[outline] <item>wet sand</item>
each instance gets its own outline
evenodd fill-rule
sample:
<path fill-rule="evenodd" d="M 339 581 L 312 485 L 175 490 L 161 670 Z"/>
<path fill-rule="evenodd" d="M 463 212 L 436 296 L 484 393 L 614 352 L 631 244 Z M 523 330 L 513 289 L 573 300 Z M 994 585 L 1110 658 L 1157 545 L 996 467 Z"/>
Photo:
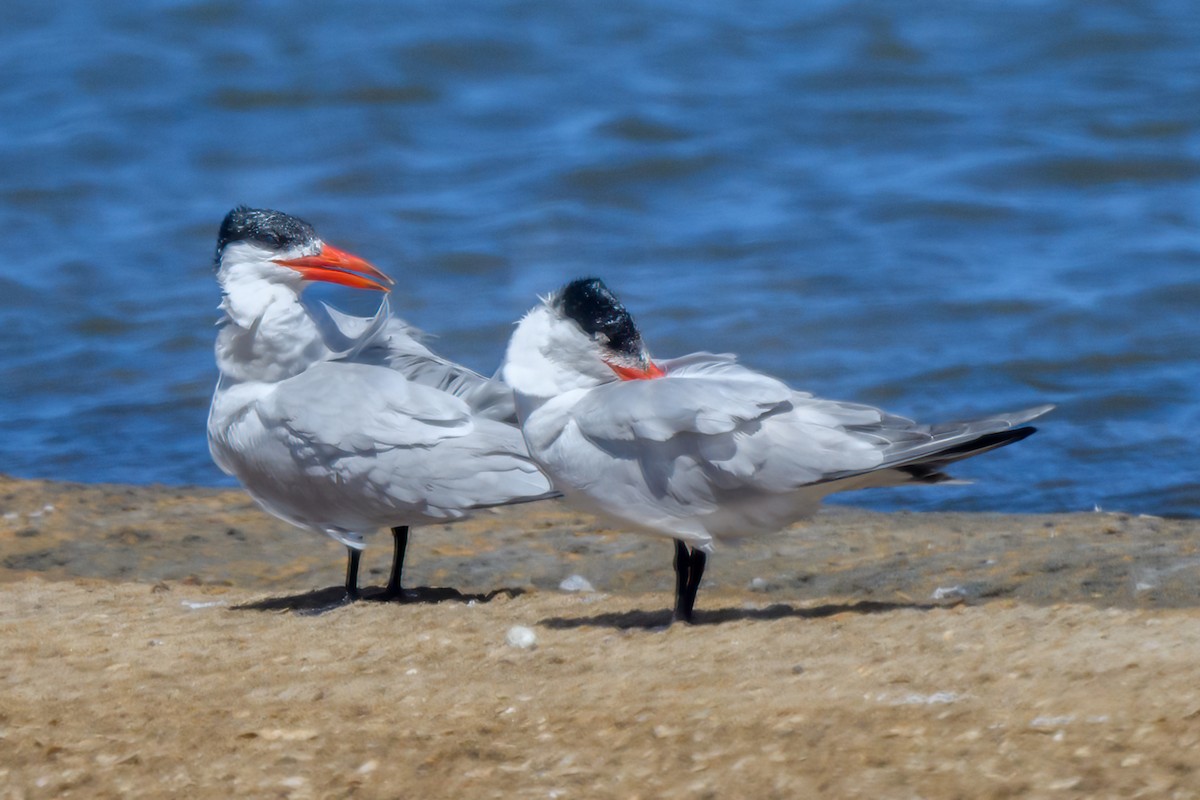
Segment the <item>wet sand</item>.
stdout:
<path fill-rule="evenodd" d="M 487 595 L 490 601 L 407 604 L 360 603 L 315 616 L 304 612 L 335 594 L 344 569 L 342 548 L 274 521 L 237 491 L 68 484 L 0 479 L 0 798 L 85 797 L 1119 797 L 1200 796 L 1200 551 L 1200 522 L 1099 513 L 1070 515 L 883 514 L 837 509 L 779 535 L 713 554 L 700 592 L 696 625 L 666 628 L 673 584 L 670 542 L 619 533 L 556 503 L 507 510 L 458 525 L 413 531 L 408 582 Z M 363 582 L 382 584 L 390 555 L 390 539 L 380 534 L 367 549 Z M 565 592 L 559 584 L 573 574 L 587 578 L 596 592 Z"/>

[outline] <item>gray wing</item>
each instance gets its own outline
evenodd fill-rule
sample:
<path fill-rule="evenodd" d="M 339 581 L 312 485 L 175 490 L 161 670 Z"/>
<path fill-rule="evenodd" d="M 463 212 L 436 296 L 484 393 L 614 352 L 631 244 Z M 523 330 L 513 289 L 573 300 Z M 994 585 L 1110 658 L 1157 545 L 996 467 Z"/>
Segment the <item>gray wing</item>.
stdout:
<path fill-rule="evenodd" d="M 669 377 L 665 379 L 612 382 L 595 388 L 577 406 L 576 416 L 585 435 L 596 440 L 633 441 L 637 440 L 666 441 L 680 434 L 691 433 L 714 435 L 731 433 L 744 424 L 777 410 L 790 401 L 793 391 L 780 381 L 740 366 L 731 356 L 700 353 L 658 363 Z"/>
<path fill-rule="evenodd" d="M 880 472 L 878 478 L 867 485 L 888 485 L 892 483 L 913 481 L 935 483 L 952 479 L 941 471 L 951 463 L 1016 442 L 1034 433 L 1037 429 L 1024 424 L 1053 410 L 1056 406 L 1047 404 L 970 420 L 924 425 L 865 406 L 838 404 L 850 410 L 859 409 L 880 413 L 879 421 L 846 425 L 847 431 L 872 443 L 882 456 L 880 464 L 870 470 L 832 472 L 825 475 L 821 480 L 836 481 L 863 476 L 868 472 Z"/>
<path fill-rule="evenodd" d="M 276 509 L 286 505 L 284 516 L 327 531 L 331 527 L 350 531 L 457 518 L 474 509 L 534 499 L 551 493 L 549 481 L 529 457 L 518 429 L 490 419 L 474 417 L 464 400 L 407 380 L 393 369 L 327 361 L 277 385 L 274 391 L 254 404 L 242 426 L 259 440 L 239 449 L 252 461 L 250 479 L 238 472 L 248 490 Z"/>
<path fill-rule="evenodd" d="M 546 465 L 559 488 L 583 504 L 638 527 L 679 536 L 699 546 L 709 547 L 712 534 L 729 533 L 734 524 L 748 531 L 772 528 L 793 513 L 797 501 L 783 493 L 818 478 L 818 474 L 804 468 L 804 461 L 822 462 L 817 443 L 795 435 L 796 448 L 785 446 L 794 393 L 780 381 L 737 365 L 730 356 L 697 355 L 659 363 L 668 376 L 654 380 L 613 382 L 589 390 L 568 408 L 551 400 L 526 420 L 525 431 L 532 452 Z M 727 524 L 720 519 L 723 512 L 731 512 Z"/>
<path fill-rule="evenodd" d="M 1018 427 L 1051 411 L 1054 405 L 1044 405 L 975 419 L 926 425 L 868 405 L 817 398 L 806 392 L 790 392 L 791 411 L 778 414 L 778 421 L 763 420 L 763 426 L 775 439 L 748 434 L 742 454 L 755 463 L 766 463 L 753 455 L 759 447 L 783 448 L 791 454 L 778 465 L 785 470 L 793 469 L 807 483 L 832 481 L 882 470 L 906 469 L 907 478 L 932 482 L 950 479 L 939 471 L 947 464 L 1011 443 L 1031 434 L 1035 429 Z M 735 364 L 733 356 L 701 353 L 664 363 L 669 376 L 764 376 Z"/>
<path fill-rule="evenodd" d="M 650 529 L 705 534 L 727 534 L 777 527 L 810 512 L 821 495 L 842 489 L 933 478 L 941 464 L 983 451 L 970 443 L 983 441 L 986 450 L 1007 442 L 983 439 L 1046 412 L 1047 407 L 963 423 L 927 427 L 869 406 L 818 399 L 737 364 L 730 356 L 696 355 L 660 363 L 667 375 L 656 380 L 615 382 L 592 389 L 573 406 L 557 434 L 559 441 L 539 437 L 539 427 L 525 426 L 532 452 L 553 459 L 551 473 L 562 489 L 585 493 L 606 512 Z M 919 463 L 933 466 L 902 473 L 901 468 Z M 546 414 L 555 414 L 555 408 L 547 403 Z"/>
<path fill-rule="evenodd" d="M 654 495 L 676 497 L 686 504 L 715 504 L 730 492 L 786 492 L 823 479 L 829 472 L 868 469 L 879 465 L 883 459 L 871 442 L 846 430 L 847 424 L 869 425 L 880 420 L 880 411 L 821 401 L 794 391 L 778 380 L 738 365 L 730 356 L 696 355 L 659 363 L 668 375 L 655 380 L 614 382 L 593 389 L 573 409 L 572 420 L 583 440 L 638 469 Z"/>
<path fill-rule="evenodd" d="M 516 424 L 516 415 L 511 389 L 500 380 L 483 376 L 466 367 L 437 355 L 424 344 L 426 333 L 391 315 L 386 300 L 373 318 L 363 318 L 345 314 L 325 304 L 324 309 L 332 325 L 325 338 L 340 361 L 386 366 L 399 372 L 410 380 L 461 398 L 476 415 Z"/>

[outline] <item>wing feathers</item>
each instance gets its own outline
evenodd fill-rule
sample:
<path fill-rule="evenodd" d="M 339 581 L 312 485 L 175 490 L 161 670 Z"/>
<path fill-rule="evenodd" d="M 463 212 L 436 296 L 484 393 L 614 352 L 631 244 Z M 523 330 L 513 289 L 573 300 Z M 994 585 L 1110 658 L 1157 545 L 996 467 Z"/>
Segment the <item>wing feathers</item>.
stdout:
<path fill-rule="evenodd" d="M 885 424 L 874 430 L 856 431 L 882 446 L 883 461 L 873 469 L 836 471 L 823 476 L 824 481 L 839 480 L 879 470 L 900 469 L 917 481 L 933 483 L 950 479 L 939 470 L 952 463 L 1022 440 L 1036 431 L 1033 426 L 1015 427 L 1049 412 L 1054 405 L 1044 405 L 1022 410 L 968 421 L 944 423 L 932 426 L 893 427 Z"/>

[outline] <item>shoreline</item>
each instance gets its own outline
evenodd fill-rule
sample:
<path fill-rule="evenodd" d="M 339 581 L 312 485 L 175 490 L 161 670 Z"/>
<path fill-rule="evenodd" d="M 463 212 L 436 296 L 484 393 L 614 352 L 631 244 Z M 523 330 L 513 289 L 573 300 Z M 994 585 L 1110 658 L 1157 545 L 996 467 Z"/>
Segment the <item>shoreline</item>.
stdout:
<path fill-rule="evenodd" d="M 829 505 L 814 518 L 779 533 L 720 548 L 711 556 L 699 602 L 713 591 L 739 592 L 753 598 L 800 602 L 840 597 L 886 602 L 955 599 L 978 603 L 1002 597 L 1043 604 L 1078 601 L 1123 608 L 1200 607 L 1200 520 L 1163 518 L 1106 512 L 1058 514 L 1000 514 L 980 512 L 876 512 Z M 143 582 L 177 581 L 276 592 L 298 592 L 339 585 L 344 575 L 344 549 L 330 540 L 295 528 L 264 513 L 242 490 L 187 487 L 80 484 L 0 477 L 0 584 L 34 576 L 53 581 L 81 578 Z M 673 578 L 670 540 L 620 531 L 557 500 L 484 512 L 460 523 L 414 528 L 405 574 L 407 584 L 446 587 L 477 593 L 505 589 L 556 591 L 564 579 L 579 574 L 600 592 L 671 592 Z M 361 583 L 366 587 L 383 583 L 391 556 L 391 539 L 383 531 L 367 540 Z"/>
<path fill-rule="evenodd" d="M 356 603 L 315 616 L 292 612 L 342 580 L 343 549 L 266 516 L 240 491 L 0 480 L 0 798 L 473 797 L 993 797 L 1200 796 L 1200 686 L 1200 522 L 1107 514 L 1038 515 L 875 513 L 834 508 L 785 533 L 714 553 L 699 596 L 696 625 L 668 627 L 673 579 L 668 540 L 618 533 L 555 503 L 509 509 L 450 526 L 413 530 L 410 582 L 497 595 L 470 603 Z M 368 542 L 363 583 L 380 585 L 392 549 L 386 533 Z M 598 591 L 566 592 L 558 584 L 580 574 Z"/>

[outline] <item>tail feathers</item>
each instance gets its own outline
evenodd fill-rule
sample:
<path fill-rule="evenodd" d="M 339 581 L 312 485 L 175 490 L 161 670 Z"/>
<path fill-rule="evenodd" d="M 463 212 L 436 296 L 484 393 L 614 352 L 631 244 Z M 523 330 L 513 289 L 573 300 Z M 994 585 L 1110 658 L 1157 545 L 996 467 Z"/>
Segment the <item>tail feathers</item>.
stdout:
<path fill-rule="evenodd" d="M 924 431 L 909 429 L 894 437 L 893 443 L 883 447 L 883 468 L 922 463 L 948 463 L 1022 439 L 1034 432 L 1035 428 L 1019 426 L 1052 410 L 1055 406 L 1045 405 L 1019 411 L 971 420 L 943 423 L 928 427 Z"/>
<path fill-rule="evenodd" d="M 936 438 L 947 434 L 956 434 L 967 431 L 975 431 L 984 432 L 1012 428 L 1042 416 L 1055 408 L 1054 404 L 1045 404 L 1013 412 L 1005 413 L 967 421 L 951 422 L 934 425 L 929 429 L 931 434 Z"/>
<path fill-rule="evenodd" d="M 967 421 L 947 423 L 931 426 L 921 433 L 919 428 L 907 428 L 897 431 L 881 430 L 873 432 L 875 438 L 892 440 L 883 449 L 883 461 L 872 469 L 827 475 L 825 481 L 840 481 L 847 488 L 862 488 L 915 482 L 926 483 L 942 483 L 956 480 L 943 471 L 949 464 L 1022 440 L 1037 431 L 1034 426 L 1015 427 L 1053 410 L 1053 405 L 1043 405 L 1015 412 Z"/>
<path fill-rule="evenodd" d="M 1031 426 L 984 434 L 975 439 L 920 457 L 915 461 L 894 465 L 893 468 L 908 475 L 911 482 L 934 483 L 942 483 L 956 480 L 942 471 L 949 464 L 1022 440 L 1033 434 L 1037 429 Z"/>

